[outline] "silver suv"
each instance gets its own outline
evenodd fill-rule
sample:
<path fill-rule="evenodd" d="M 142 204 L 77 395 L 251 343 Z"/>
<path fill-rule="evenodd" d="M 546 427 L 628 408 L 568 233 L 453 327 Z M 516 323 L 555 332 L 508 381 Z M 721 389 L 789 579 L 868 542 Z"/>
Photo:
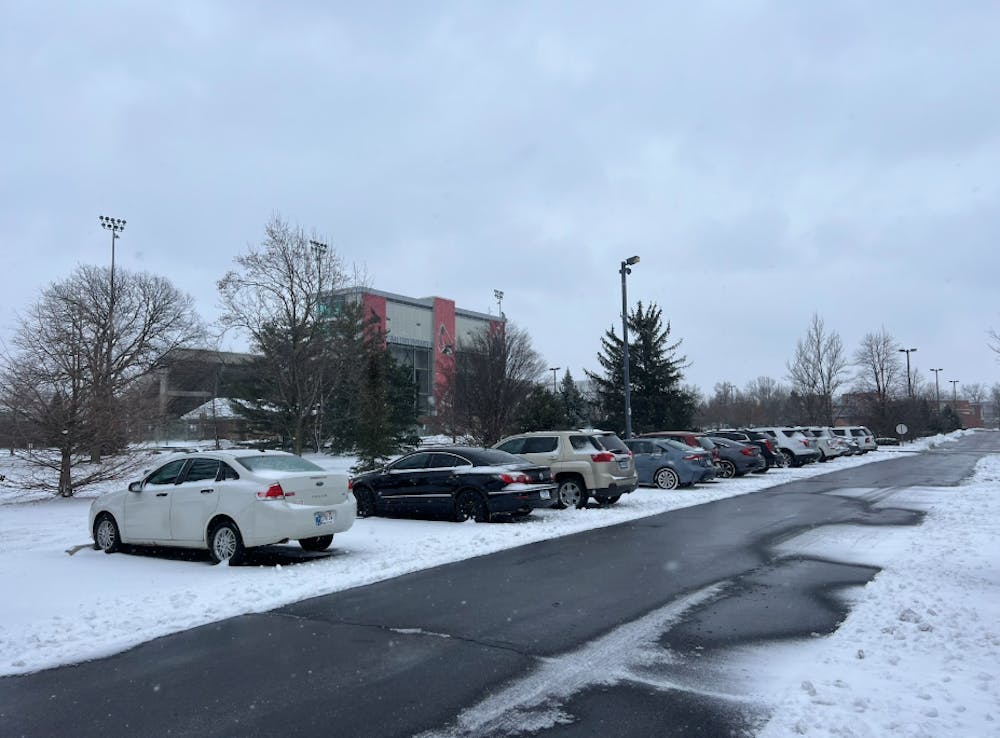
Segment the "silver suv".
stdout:
<path fill-rule="evenodd" d="M 558 487 L 556 507 L 585 507 L 589 497 L 593 497 L 601 505 L 615 504 L 622 495 L 637 489 L 638 479 L 632 454 L 622 441 L 612 432 L 592 430 L 573 431 L 542 431 L 519 434 L 502 439 L 494 447 L 523 457 L 536 464 L 549 466 Z"/>

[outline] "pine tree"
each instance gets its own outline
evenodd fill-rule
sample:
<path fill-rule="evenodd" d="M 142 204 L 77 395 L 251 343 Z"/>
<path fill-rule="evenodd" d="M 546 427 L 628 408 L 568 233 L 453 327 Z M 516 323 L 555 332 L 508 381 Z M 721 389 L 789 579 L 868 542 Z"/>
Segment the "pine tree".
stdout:
<path fill-rule="evenodd" d="M 681 386 L 686 357 L 675 355 L 682 341 L 670 342 L 670 324 L 662 325 L 662 310 L 654 303 L 645 309 L 640 301 L 627 318 L 630 333 L 629 352 L 629 369 L 633 432 L 691 428 L 696 408 L 695 398 Z M 597 359 L 604 370 L 603 375 L 585 371 L 594 384 L 597 408 L 602 425 L 617 429 L 624 429 L 623 357 L 624 353 L 623 341 L 611 327 L 602 338 L 602 350 Z"/>
<path fill-rule="evenodd" d="M 569 369 L 567 369 L 561 381 L 559 389 L 559 398 L 565 423 L 567 429 L 581 428 L 589 425 L 591 412 L 588 403 L 576 385 Z"/>

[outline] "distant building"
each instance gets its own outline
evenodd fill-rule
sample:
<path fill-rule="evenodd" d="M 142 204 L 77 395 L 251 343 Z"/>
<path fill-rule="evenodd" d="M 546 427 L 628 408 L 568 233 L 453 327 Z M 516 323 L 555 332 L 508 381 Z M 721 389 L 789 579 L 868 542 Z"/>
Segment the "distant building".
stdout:
<path fill-rule="evenodd" d="M 417 298 L 366 288 L 348 288 L 330 293 L 326 309 L 334 312 L 347 301 L 363 304 L 367 316 L 376 318 L 380 329 L 385 333 L 387 346 L 392 356 L 402 364 L 412 368 L 414 382 L 417 389 L 418 414 L 432 415 L 450 386 L 454 374 L 456 346 L 461 339 L 480 330 L 502 325 L 503 319 L 493 315 L 456 307 L 454 300 L 438 297 Z"/>

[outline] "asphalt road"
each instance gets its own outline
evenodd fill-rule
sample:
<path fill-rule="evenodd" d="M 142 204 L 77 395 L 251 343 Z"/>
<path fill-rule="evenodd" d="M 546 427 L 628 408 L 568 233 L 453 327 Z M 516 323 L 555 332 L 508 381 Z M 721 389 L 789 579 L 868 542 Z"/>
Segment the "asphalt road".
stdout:
<path fill-rule="evenodd" d="M 840 586 L 866 583 L 878 569 L 778 553 L 774 546 L 806 529 L 837 523 L 879 526 L 919 525 L 921 513 L 887 506 L 894 488 L 957 485 L 983 454 L 1000 452 L 1000 434 L 980 433 L 939 450 L 840 471 L 746 495 L 455 563 L 295 604 L 268 613 L 238 617 L 156 640 L 107 659 L 0 680 L 0 732 L 5 736 L 264 736 L 275 735 L 372 736 L 499 736 L 532 729 L 547 736 L 745 735 L 766 718 L 759 707 L 734 698 L 724 689 L 725 674 L 707 673 L 703 665 L 733 645 L 835 630 L 847 612 L 835 593 Z M 840 495 L 848 487 L 865 493 Z"/>

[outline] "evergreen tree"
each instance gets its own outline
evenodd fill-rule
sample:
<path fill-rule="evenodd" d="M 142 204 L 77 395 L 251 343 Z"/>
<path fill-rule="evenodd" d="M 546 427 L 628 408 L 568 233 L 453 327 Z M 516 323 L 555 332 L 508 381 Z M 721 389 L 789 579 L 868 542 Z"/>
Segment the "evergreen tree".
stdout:
<path fill-rule="evenodd" d="M 559 399 L 561 403 L 564 423 L 567 429 L 580 428 L 589 425 L 591 414 L 589 404 L 576 385 L 569 369 L 567 369 L 561 381 L 559 389 Z"/>
<path fill-rule="evenodd" d="M 567 428 L 561 399 L 545 386 L 541 385 L 536 385 L 531 388 L 521 406 L 518 419 L 518 426 L 521 432 L 541 430 L 554 430 Z"/>
<path fill-rule="evenodd" d="M 681 385 L 686 358 L 675 353 L 682 341 L 670 342 L 670 324 L 662 325 L 662 310 L 653 303 L 646 309 L 640 301 L 627 319 L 631 339 L 629 343 L 629 370 L 633 431 L 638 432 L 691 427 L 696 409 L 696 398 Z M 602 338 L 602 349 L 597 358 L 605 374 L 585 372 L 594 384 L 597 408 L 602 425 L 624 430 L 623 342 L 612 326 Z"/>
<path fill-rule="evenodd" d="M 361 381 L 357 389 L 359 413 L 355 423 L 355 447 L 358 460 L 354 470 L 363 471 L 380 466 L 405 447 L 416 443 L 416 390 L 409 372 L 395 361 L 386 348 L 383 332 L 372 330 L 366 332 Z"/>

